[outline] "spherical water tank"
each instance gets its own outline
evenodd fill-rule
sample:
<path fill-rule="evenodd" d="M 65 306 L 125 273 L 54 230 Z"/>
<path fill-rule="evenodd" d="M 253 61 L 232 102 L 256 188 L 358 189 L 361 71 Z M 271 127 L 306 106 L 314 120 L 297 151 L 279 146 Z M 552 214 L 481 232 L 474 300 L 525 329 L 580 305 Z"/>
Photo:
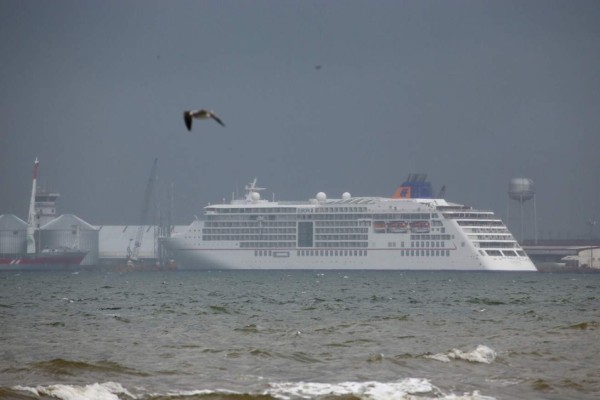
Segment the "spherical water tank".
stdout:
<path fill-rule="evenodd" d="M 510 198 L 517 200 L 522 202 L 530 199 L 534 197 L 535 192 L 534 188 L 534 184 L 532 180 L 528 178 L 514 178 L 510 180 L 508 192 Z"/>

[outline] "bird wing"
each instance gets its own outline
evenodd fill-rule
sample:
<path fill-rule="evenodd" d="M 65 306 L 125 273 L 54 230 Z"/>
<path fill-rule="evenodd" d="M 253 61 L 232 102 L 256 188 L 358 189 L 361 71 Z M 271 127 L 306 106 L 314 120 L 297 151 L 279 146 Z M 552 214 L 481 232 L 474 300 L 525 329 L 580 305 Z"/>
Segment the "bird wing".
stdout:
<path fill-rule="evenodd" d="M 225 127 L 225 125 L 221 119 L 213 113 L 210 113 L 210 117 L 213 119 L 222 126 Z"/>
<path fill-rule="evenodd" d="M 188 131 L 191 131 L 192 123 L 192 117 L 191 112 L 187 111 L 186 110 L 183 114 L 184 121 Z"/>

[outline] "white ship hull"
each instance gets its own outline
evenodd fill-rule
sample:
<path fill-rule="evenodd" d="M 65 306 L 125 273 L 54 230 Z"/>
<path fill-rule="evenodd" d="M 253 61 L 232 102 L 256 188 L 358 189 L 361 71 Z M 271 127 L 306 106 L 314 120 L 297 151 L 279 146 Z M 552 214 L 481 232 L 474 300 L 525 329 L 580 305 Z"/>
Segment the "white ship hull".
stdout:
<path fill-rule="evenodd" d="M 359 258 L 346 256 L 330 257 L 321 256 L 305 257 L 298 256 L 296 250 L 287 251 L 277 250 L 271 252 L 281 254 L 289 254 L 289 256 L 268 256 L 256 257 L 253 250 L 227 249 L 179 249 L 174 256 L 179 269 L 199 269 L 206 270 L 229 269 L 262 269 L 283 270 L 287 269 L 360 270 L 420 270 L 509 271 L 536 271 L 535 267 L 528 258 L 493 257 L 487 260 L 465 258 L 452 255 L 441 260 L 431 257 L 401 257 L 399 250 L 376 249 L 368 250 L 366 255 Z"/>
<path fill-rule="evenodd" d="M 234 246 L 227 242 L 215 243 L 211 247 L 194 245 L 180 237 L 162 238 L 167 249 L 171 251 L 179 268 L 208 270 L 225 269 L 280 269 L 367 270 L 425 270 L 504 271 L 537 271 L 534 265 L 528 256 L 483 256 L 469 247 L 435 248 L 395 248 L 375 247 L 358 250 L 336 249 L 286 249 L 282 248 L 264 249 L 241 249 L 239 243 Z M 388 238 L 392 240 L 395 235 L 380 235 Z"/>
<path fill-rule="evenodd" d="M 308 202 L 275 202 L 260 200 L 255 186 L 249 186 L 246 199 L 205 207 L 205 220 L 195 220 L 184 233 L 160 239 L 180 269 L 310 269 L 339 270 L 430 270 L 501 271 L 536 271 L 535 266 L 500 220 L 490 211 L 479 211 L 457 204 L 451 204 L 442 199 L 420 198 L 353 198 L 347 193 L 341 199 L 327 200 L 323 193 Z"/>

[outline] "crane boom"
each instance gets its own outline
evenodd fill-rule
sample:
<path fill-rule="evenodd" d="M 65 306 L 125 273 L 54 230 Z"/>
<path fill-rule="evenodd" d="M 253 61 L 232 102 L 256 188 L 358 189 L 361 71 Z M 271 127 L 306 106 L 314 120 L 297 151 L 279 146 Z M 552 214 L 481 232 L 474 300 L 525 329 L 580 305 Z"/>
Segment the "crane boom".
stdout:
<path fill-rule="evenodd" d="M 156 174 L 158 158 L 155 158 L 152 167 L 150 177 L 147 183 L 144 195 L 142 208 L 141 213 L 140 222 L 136 233 L 133 250 L 128 246 L 128 258 L 133 261 L 137 261 L 139 254 L 143 236 L 143 230 L 146 223 L 149 205 L 155 182 L 156 178 Z"/>

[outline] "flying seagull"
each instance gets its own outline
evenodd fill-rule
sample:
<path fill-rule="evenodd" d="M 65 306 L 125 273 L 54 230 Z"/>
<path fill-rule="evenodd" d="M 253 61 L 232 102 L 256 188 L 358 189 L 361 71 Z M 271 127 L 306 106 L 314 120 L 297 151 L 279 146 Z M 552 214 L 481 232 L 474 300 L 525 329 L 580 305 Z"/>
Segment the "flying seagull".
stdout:
<path fill-rule="evenodd" d="M 226 125 L 222 121 L 213 111 L 202 109 L 198 110 L 192 110 L 184 111 L 183 115 L 185 124 L 188 130 L 191 131 L 192 125 L 192 121 L 195 117 L 195 119 L 206 119 L 211 118 L 224 127 Z"/>

